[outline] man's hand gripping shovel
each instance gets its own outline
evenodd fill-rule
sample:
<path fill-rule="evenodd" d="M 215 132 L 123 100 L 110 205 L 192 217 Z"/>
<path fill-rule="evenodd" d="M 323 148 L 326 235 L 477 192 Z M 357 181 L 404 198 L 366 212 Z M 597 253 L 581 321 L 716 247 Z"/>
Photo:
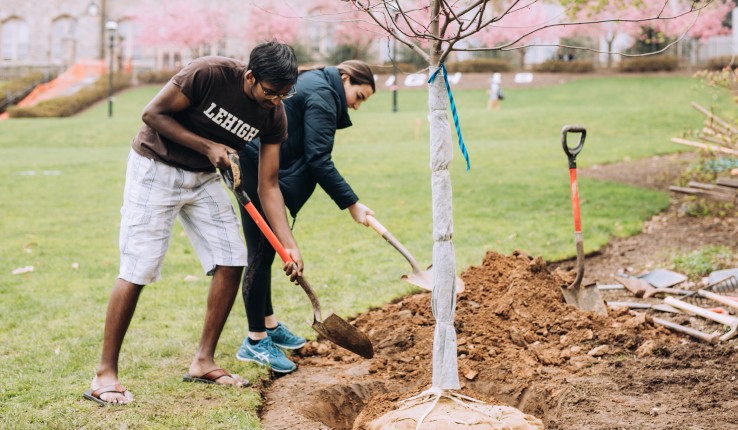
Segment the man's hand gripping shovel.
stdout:
<path fill-rule="evenodd" d="M 319 301 L 311 287 L 304 277 L 297 275 L 296 280 L 308 296 L 312 305 L 314 317 L 312 327 L 316 332 L 335 344 L 366 358 L 373 358 L 373 347 L 368 337 L 353 326 L 335 314 L 331 314 L 323 320 L 322 319 Z M 239 203 L 243 206 L 284 262 L 295 264 L 291 257 L 253 204 L 250 198 L 241 186 L 241 172 L 239 159 L 236 154 L 230 154 L 229 158 L 231 165 L 231 170 L 222 169 L 221 173 L 227 186 L 234 194 Z"/>
<path fill-rule="evenodd" d="M 586 128 L 578 126 L 567 125 L 562 128 L 561 139 L 563 149 L 568 157 L 569 164 L 571 196 L 574 220 L 575 238 L 577 257 L 576 266 L 577 272 L 575 281 L 570 285 L 561 287 L 565 301 L 581 310 L 594 311 L 603 315 L 607 315 L 607 309 L 596 285 L 581 285 L 584 273 L 584 255 L 577 179 L 576 166 L 576 157 L 583 147 L 586 135 Z M 577 147 L 570 148 L 567 143 L 567 135 L 569 133 L 580 133 L 580 138 Z"/>

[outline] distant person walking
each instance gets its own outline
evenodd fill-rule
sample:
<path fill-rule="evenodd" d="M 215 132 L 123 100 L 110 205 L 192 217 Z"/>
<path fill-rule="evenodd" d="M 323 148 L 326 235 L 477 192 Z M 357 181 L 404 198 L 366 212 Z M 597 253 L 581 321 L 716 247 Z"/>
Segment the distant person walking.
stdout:
<path fill-rule="evenodd" d="M 487 108 L 489 110 L 495 110 L 500 108 L 500 102 L 504 97 L 501 87 L 501 73 L 494 73 L 491 79 L 491 84 L 487 94 L 489 94 Z"/>

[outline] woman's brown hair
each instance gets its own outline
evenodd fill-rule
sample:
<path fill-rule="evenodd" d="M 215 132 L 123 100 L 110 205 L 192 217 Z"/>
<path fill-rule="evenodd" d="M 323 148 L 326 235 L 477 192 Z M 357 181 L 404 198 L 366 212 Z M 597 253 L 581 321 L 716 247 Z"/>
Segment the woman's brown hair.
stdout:
<path fill-rule="evenodd" d="M 373 93 L 376 92 L 374 76 L 370 66 L 366 63 L 360 60 L 348 60 L 341 63 L 336 67 L 341 75 L 348 75 L 351 85 L 361 85 L 366 84 L 371 86 Z M 325 66 L 314 66 L 304 67 L 300 66 L 298 70 L 299 74 L 309 71 L 316 70 L 321 70 L 325 68 Z"/>
<path fill-rule="evenodd" d="M 376 92 L 374 75 L 369 65 L 363 61 L 357 60 L 350 60 L 340 63 L 337 67 L 340 74 L 344 74 L 349 76 L 351 85 L 362 85 L 366 84 L 371 86 L 373 92 Z"/>

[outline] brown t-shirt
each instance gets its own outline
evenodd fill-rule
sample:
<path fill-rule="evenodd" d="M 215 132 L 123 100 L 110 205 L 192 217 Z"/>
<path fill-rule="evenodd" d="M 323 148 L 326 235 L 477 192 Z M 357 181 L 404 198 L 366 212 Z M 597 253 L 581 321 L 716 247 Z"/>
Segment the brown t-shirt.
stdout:
<path fill-rule="evenodd" d="M 181 88 L 182 93 L 190 100 L 190 106 L 184 110 L 174 114 L 173 118 L 188 130 L 204 138 L 241 150 L 247 142 L 259 136 L 262 144 L 279 144 L 287 138 L 287 120 L 283 105 L 266 110 L 244 93 L 244 85 L 246 65 L 238 61 L 223 57 L 209 56 L 195 59 L 172 78 L 170 82 Z M 139 131 L 132 144 L 134 150 L 143 156 L 180 168 L 193 171 L 215 171 L 214 167 L 206 156 L 171 140 L 144 124 Z"/>

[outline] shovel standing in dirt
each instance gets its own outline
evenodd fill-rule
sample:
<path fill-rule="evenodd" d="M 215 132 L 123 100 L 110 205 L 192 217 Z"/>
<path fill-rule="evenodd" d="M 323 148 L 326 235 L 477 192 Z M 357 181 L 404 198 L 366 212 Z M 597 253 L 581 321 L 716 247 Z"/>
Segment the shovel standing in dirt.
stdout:
<path fill-rule="evenodd" d="M 314 317 L 312 327 L 316 332 L 335 344 L 366 358 L 373 358 L 373 347 L 368 337 L 346 321 L 334 314 L 322 319 L 320 305 L 317 297 L 306 279 L 301 276 L 297 276 L 296 280 L 308 296 L 312 305 Z M 253 204 L 250 198 L 241 186 L 241 173 L 239 159 L 236 154 L 230 154 L 229 158 L 231 165 L 230 171 L 225 169 L 221 172 L 225 182 L 234 194 L 238 201 L 252 218 L 269 242 L 285 263 L 294 263 L 291 257 Z"/>
<path fill-rule="evenodd" d="M 561 137 L 562 147 L 568 158 L 569 164 L 571 196 L 574 221 L 575 239 L 577 256 L 576 265 L 577 271 L 576 278 L 572 284 L 561 288 L 566 303 L 570 304 L 581 310 L 598 312 L 598 314 L 607 315 L 607 309 L 595 284 L 582 286 L 582 281 L 584 274 L 584 254 L 577 179 L 576 166 L 576 157 L 583 148 L 587 130 L 582 126 L 567 125 L 562 128 Z M 573 148 L 569 147 L 567 140 L 567 133 L 579 133 L 580 137 L 577 146 Z"/>

